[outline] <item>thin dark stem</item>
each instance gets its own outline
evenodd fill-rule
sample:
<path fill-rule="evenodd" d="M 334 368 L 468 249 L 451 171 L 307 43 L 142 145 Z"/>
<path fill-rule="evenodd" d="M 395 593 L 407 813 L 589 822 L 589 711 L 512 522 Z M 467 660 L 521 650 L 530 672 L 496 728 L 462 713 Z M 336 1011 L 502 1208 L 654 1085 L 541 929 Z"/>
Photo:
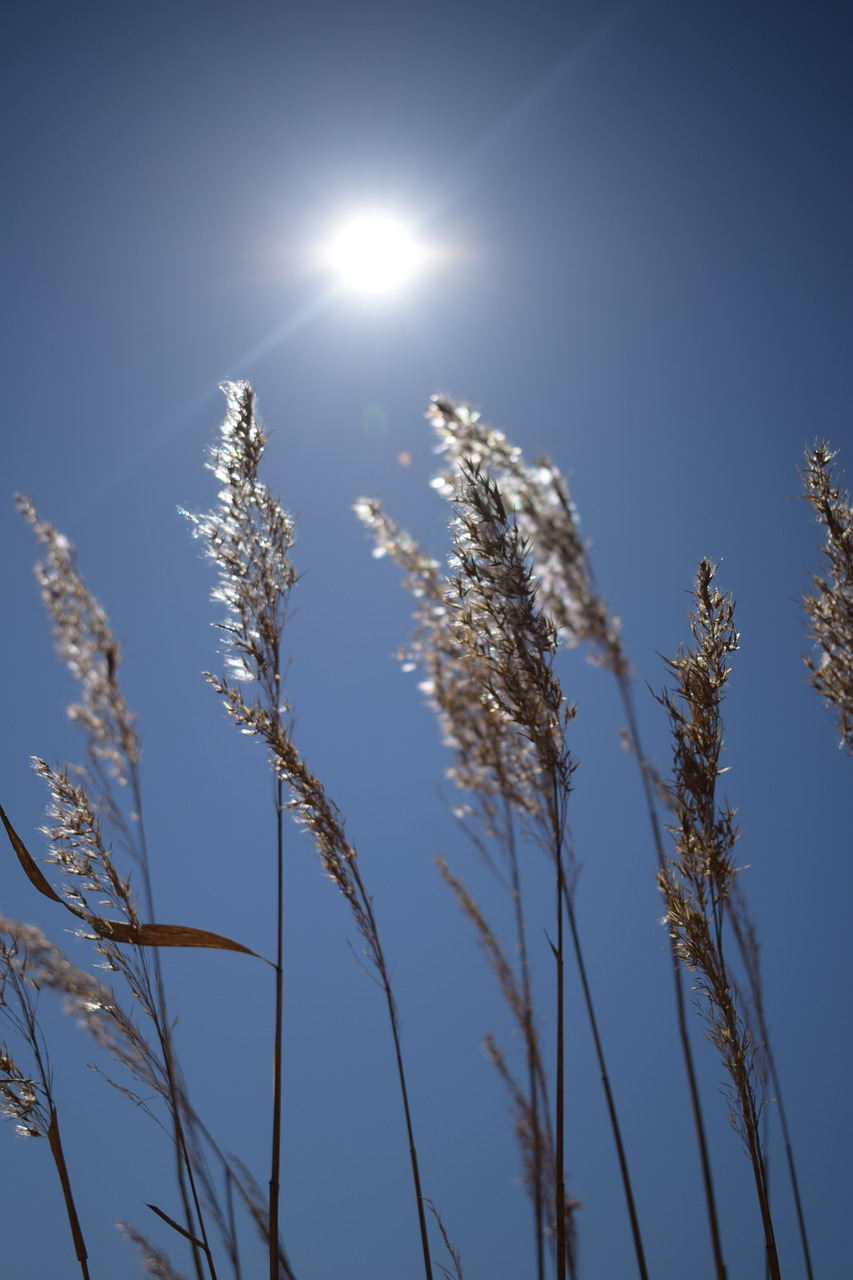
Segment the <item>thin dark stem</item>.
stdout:
<path fill-rule="evenodd" d="M 283 1020 L 283 844 L 284 786 L 281 776 L 277 774 L 276 785 L 277 836 L 277 912 L 275 1033 L 273 1059 L 274 1094 L 273 1101 L 272 1151 L 269 1206 L 269 1256 L 270 1280 L 279 1280 L 279 1217 L 282 1109 L 282 1042 Z M 278 648 L 276 651 L 275 683 L 280 681 Z"/>
<path fill-rule="evenodd" d="M 799 1187 L 786 1117 L 773 1057 L 768 1044 L 764 1043 L 776 1102 L 778 1107 L 786 1151 L 786 1155 L 795 1202 L 798 1223 L 808 1280 L 814 1280 L 809 1246 Z"/>
<path fill-rule="evenodd" d="M 749 1147 L 753 1165 L 760 1208 L 765 1235 L 767 1266 L 770 1280 L 781 1280 L 781 1276 L 771 1212 L 764 1164 L 756 1129 L 756 1140 Z"/>
<path fill-rule="evenodd" d="M 770 1207 L 767 1174 L 761 1147 L 758 1116 L 754 1096 L 745 1070 L 741 1068 L 736 1082 L 743 1116 L 743 1132 L 753 1169 L 765 1237 L 767 1270 L 771 1280 L 781 1280 L 773 1223 Z M 725 1012 L 729 1043 L 736 1044 L 739 1040 L 739 1032 L 733 1006 L 731 1004 Z M 719 969 L 724 983 L 729 983 L 722 962 Z"/>
<path fill-rule="evenodd" d="M 557 926 L 557 946 L 555 952 L 557 968 L 557 1053 L 556 1076 L 556 1133 L 555 1137 L 556 1229 L 557 1277 L 562 1280 L 566 1273 L 567 1252 L 566 1233 L 565 1156 L 565 1125 L 564 1106 L 565 1084 L 564 1061 L 564 958 L 563 937 L 565 885 L 563 854 L 563 836 L 562 825 L 559 819 L 560 803 L 555 779 L 553 788 L 554 820 L 554 852 L 557 871 L 556 894 Z"/>
<path fill-rule="evenodd" d="M 690 1043 L 682 974 L 678 962 L 675 941 L 670 937 L 670 948 L 673 972 L 679 1038 L 687 1079 L 701 1168 L 717 1280 L 726 1280 L 726 1269 L 723 1258 L 718 1216 L 710 1160 L 694 1062 Z M 629 678 L 624 671 L 618 670 L 616 677 L 627 721 L 630 744 L 639 768 L 659 869 L 665 866 L 664 844 L 656 807 L 650 768 L 641 743 Z"/>
<path fill-rule="evenodd" d="M 521 883 L 511 806 L 504 794 L 506 842 L 510 866 L 511 887 L 518 945 L 524 1007 L 526 1051 L 528 1070 L 528 1082 L 533 1130 L 534 1185 L 534 1208 L 537 1272 L 537 1280 L 544 1280 L 544 1208 L 542 1200 L 542 1150 L 539 1087 L 537 1073 L 535 1029 L 533 1023 L 533 1005 L 531 976 L 521 892 Z"/>
<path fill-rule="evenodd" d="M 179 1092 L 176 1102 L 175 1125 L 178 1138 L 181 1145 L 193 1204 L 198 1221 L 204 1253 L 210 1275 L 211 1280 L 217 1280 L 217 1274 L 207 1234 L 205 1220 L 196 1185 L 191 1158 L 183 1126 L 180 1117 L 180 1111 L 184 1104 L 183 1093 Z"/>
<path fill-rule="evenodd" d="M 227 1216 L 231 1245 L 232 1262 L 235 1280 L 242 1280 L 242 1269 L 240 1263 L 238 1238 L 237 1234 L 233 1190 L 233 1176 L 230 1169 L 226 1164 L 225 1169 Z"/>
<path fill-rule="evenodd" d="M 612 1129 L 616 1146 L 623 1186 L 628 1209 L 639 1273 L 643 1280 L 649 1280 L 643 1247 L 640 1228 L 625 1151 L 601 1041 L 577 926 L 572 895 L 564 886 L 564 900 L 583 993 L 589 1019 Z"/>
<path fill-rule="evenodd" d="M 386 986 L 385 991 L 391 1017 L 392 1031 L 410 1152 L 414 1188 L 417 1201 L 421 1238 L 426 1280 L 432 1280 L 432 1267 L 418 1162 L 401 1049 L 397 1019 L 390 988 Z"/>
<path fill-rule="evenodd" d="M 391 1027 L 410 1153 L 414 1190 L 416 1198 L 425 1274 L 425 1280 L 433 1280 L 431 1257 L 426 1219 L 412 1119 L 402 1053 L 397 1009 L 381 944 L 371 899 L 364 886 L 357 863 L 354 858 L 350 865 L 351 872 L 366 919 L 371 940 L 371 949 L 378 974 L 385 994 Z"/>
<path fill-rule="evenodd" d="M 769 1143 L 769 1125 L 766 1110 L 762 1117 L 762 1145 L 765 1156 L 765 1176 L 768 1198 L 770 1194 L 770 1169 L 768 1157 Z M 765 1259 L 765 1280 L 769 1280 L 770 1274 L 769 1259 Z"/>
<path fill-rule="evenodd" d="M 154 981 L 157 1003 L 157 1032 L 162 1051 L 168 1086 L 176 1155 L 176 1174 L 187 1228 L 192 1236 L 196 1235 L 196 1216 L 211 1280 L 216 1280 L 216 1272 L 206 1231 L 204 1217 L 195 1183 L 191 1158 L 184 1131 L 181 1113 L 184 1106 L 184 1097 L 172 1039 L 159 951 L 153 948 Z M 152 923 L 156 918 L 143 814 L 141 780 L 138 764 L 129 761 L 131 787 L 138 820 L 137 848 L 147 912 Z M 192 1243 L 193 1261 L 197 1280 L 204 1280 L 199 1245 Z M 147 967 L 147 953 L 141 951 L 141 962 Z"/>
<path fill-rule="evenodd" d="M 751 1002 L 777 1107 L 785 1145 L 786 1159 L 794 1197 L 798 1226 L 808 1280 L 814 1280 L 810 1252 L 793 1151 L 783 1101 L 781 1087 L 770 1042 L 769 1031 L 765 1017 L 757 955 L 757 945 L 751 935 L 751 927 L 734 901 L 730 899 L 728 903 L 728 915 L 744 965 L 751 990 Z M 766 1151 L 768 1130 L 767 1114 L 765 1110 L 764 1143 Z"/>

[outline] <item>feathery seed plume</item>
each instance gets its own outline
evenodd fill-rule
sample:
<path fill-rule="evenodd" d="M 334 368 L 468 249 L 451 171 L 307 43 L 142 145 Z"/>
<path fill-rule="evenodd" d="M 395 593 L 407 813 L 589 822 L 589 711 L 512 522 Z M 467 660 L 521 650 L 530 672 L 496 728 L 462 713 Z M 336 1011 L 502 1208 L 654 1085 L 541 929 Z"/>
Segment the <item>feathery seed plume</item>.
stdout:
<path fill-rule="evenodd" d="M 803 605 L 809 624 L 809 633 L 820 654 L 817 662 L 807 655 L 804 659 L 812 687 L 834 709 L 841 745 L 853 754 L 853 512 L 848 494 L 842 491 L 833 474 L 832 463 L 836 455 L 824 441 L 815 445 L 806 454 L 806 465 L 800 473 L 807 497 L 825 530 L 825 545 L 821 548 L 826 574 L 813 574 L 814 591 L 804 597 Z"/>

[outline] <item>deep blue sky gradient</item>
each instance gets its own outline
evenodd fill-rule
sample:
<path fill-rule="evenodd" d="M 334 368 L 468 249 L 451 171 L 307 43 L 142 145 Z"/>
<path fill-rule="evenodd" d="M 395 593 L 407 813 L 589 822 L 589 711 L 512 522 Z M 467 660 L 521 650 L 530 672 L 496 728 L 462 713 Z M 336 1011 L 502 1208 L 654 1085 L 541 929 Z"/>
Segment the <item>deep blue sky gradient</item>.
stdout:
<path fill-rule="evenodd" d="M 546 451 L 568 475 L 602 589 L 623 621 L 644 735 L 663 768 L 670 759 L 663 714 L 650 695 L 686 632 L 687 595 L 700 556 L 721 560 L 720 583 L 736 595 L 742 640 L 727 700 L 728 798 L 739 810 L 744 883 L 761 931 L 767 1002 L 811 1228 L 816 1275 L 833 1280 L 849 1270 L 850 1159 L 851 760 L 838 751 L 831 716 L 804 684 L 802 596 L 820 534 L 796 496 L 803 446 L 828 435 L 852 474 L 851 13 L 842 3 L 577 3 L 287 4 L 20 5 L 5 19 L 2 82 L 5 159 L 2 501 L 2 804 L 36 849 L 44 798 L 27 758 L 78 759 L 81 743 L 61 712 L 72 687 L 55 660 L 31 575 L 33 548 L 10 498 L 19 489 L 79 547 L 80 563 L 124 642 L 126 694 L 139 711 L 147 816 L 160 918 L 207 926 L 272 951 L 273 808 L 262 752 L 231 729 L 199 672 L 218 663 L 208 573 L 176 508 L 207 509 L 216 493 L 202 462 L 223 414 L 222 379 L 251 377 L 273 435 L 265 476 L 300 522 L 288 682 L 300 748 L 344 813 L 372 892 L 401 1007 L 424 1181 L 464 1259 L 466 1279 L 517 1280 L 534 1274 L 529 1212 L 502 1088 L 479 1046 L 489 1028 L 512 1045 L 506 1013 L 471 935 L 431 865 L 440 849 L 504 926 L 508 908 L 447 814 L 440 790 L 446 759 L 416 685 L 389 657 L 407 634 L 409 606 L 387 562 L 376 563 L 349 507 L 370 492 L 441 556 L 447 513 L 427 483 L 437 468 L 423 412 L 433 391 L 471 399 L 532 457 Z M 404 1136 L 381 997 L 351 959 L 345 906 L 296 834 L 289 838 L 283 1228 L 299 1280 L 409 1280 L 420 1266 Z M 635 769 L 617 743 L 622 714 L 607 676 L 571 652 L 560 663 L 579 763 L 570 819 L 583 869 L 577 905 L 655 1280 L 712 1276 L 649 839 Z M 143 1201 L 175 1211 L 166 1139 L 84 1067 L 95 1052 L 44 996 L 41 1005 L 94 1277 L 137 1275 L 137 1259 L 112 1226 L 122 1217 L 174 1247 Z M 189 954 L 165 962 L 192 1097 L 221 1142 L 267 1180 L 272 987 L 265 972 L 241 957 Z M 580 1214 L 581 1276 L 617 1280 L 636 1273 L 603 1102 L 573 975 L 569 982 L 568 1163 Z M 338 294 L 310 264 L 311 250 L 347 209 L 364 202 L 401 208 L 442 255 L 432 272 L 399 298 L 367 302 Z M 14 1280 L 76 1275 L 48 1150 L 0 1133 L 0 1272 Z M 727 1121 L 720 1069 L 695 1022 L 730 1280 L 764 1273 L 750 1168 Z M 36 897 L 9 855 L 0 865 L 0 912 L 38 922 L 84 965 L 90 958 L 49 904 Z M 546 1044 L 552 1044 L 549 877 L 534 850 L 528 870 Z M 778 1130 L 771 1122 L 771 1175 L 785 1279 L 803 1275 Z M 264 1267 L 246 1231 L 246 1275 Z"/>

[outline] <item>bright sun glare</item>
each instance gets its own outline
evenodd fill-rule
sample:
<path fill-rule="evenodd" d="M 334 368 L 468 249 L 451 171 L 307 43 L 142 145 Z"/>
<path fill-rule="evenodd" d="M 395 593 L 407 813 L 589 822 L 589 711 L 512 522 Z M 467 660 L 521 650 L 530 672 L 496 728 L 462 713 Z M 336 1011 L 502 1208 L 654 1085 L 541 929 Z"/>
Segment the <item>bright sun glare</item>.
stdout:
<path fill-rule="evenodd" d="M 389 293 L 411 279 L 421 262 L 422 251 L 411 235 L 398 220 L 383 214 L 366 214 L 352 220 L 344 225 L 332 242 L 329 252 L 330 264 L 348 288 L 362 293 L 373 294 Z"/>

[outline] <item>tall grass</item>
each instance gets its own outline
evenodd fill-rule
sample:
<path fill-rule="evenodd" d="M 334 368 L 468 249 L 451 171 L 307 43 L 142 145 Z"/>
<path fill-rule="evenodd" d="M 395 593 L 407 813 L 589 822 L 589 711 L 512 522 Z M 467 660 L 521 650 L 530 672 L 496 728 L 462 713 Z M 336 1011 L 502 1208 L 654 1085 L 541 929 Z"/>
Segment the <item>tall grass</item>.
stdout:
<path fill-rule="evenodd" d="M 643 751 L 628 655 L 595 577 L 566 481 L 549 459 L 528 463 L 519 450 L 466 406 L 435 397 L 428 412 L 444 463 L 436 487 L 449 501 L 450 557 L 445 565 L 422 550 L 373 497 L 359 500 L 355 509 L 374 541 L 374 554 L 395 560 L 414 599 L 414 630 L 400 654 L 406 667 L 420 670 L 423 690 L 451 753 L 450 777 L 460 796 L 451 806 L 465 834 L 509 894 L 510 938 L 489 918 L 459 870 L 438 858 L 438 871 L 470 923 L 518 1032 L 522 1060 L 484 1028 L 486 1051 L 508 1093 L 531 1210 L 530 1276 L 580 1276 L 578 1197 L 569 1191 L 576 1084 L 566 1069 L 565 1039 L 584 1033 L 565 996 L 565 969 L 575 967 L 603 1089 L 639 1277 L 655 1275 L 655 1259 L 647 1259 L 624 1122 L 608 1064 L 605 1027 L 585 949 L 579 856 L 568 830 L 576 772 L 572 740 L 576 708 L 564 693 L 556 662 L 560 648 L 582 646 L 616 683 L 626 719 L 628 743 L 640 771 L 653 857 L 647 873 L 658 878 L 673 963 L 678 1027 L 709 1232 L 683 1270 L 725 1277 L 725 1223 L 718 1210 L 685 996 L 687 983 L 728 1080 L 731 1122 L 747 1153 L 756 1187 L 756 1228 L 763 1237 L 770 1280 L 783 1273 L 774 1227 L 761 1122 L 768 1076 L 778 1102 L 807 1275 L 813 1275 L 806 1223 L 807 1190 L 800 1187 L 764 1005 L 757 935 L 733 852 L 737 833 L 732 806 L 720 796 L 723 702 L 738 641 L 733 601 L 716 586 L 717 569 L 704 558 L 697 569 L 687 643 L 666 663 L 672 684 L 659 695 L 672 738 L 672 778 L 664 779 Z M 225 670 L 205 676 L 236 728 L 261 744 L 275 783 L 269 823 L 270 873 L 262 892 L 274 915 L 275 954 L 262 957 L 255 941 L 158 921 L 144 812 L 140 739 L 120 682 L 122 650 L 104 610 L 86 586 L 70 544 L 23 498 L 18 503 L 43 552 L 36 574 L 59 652 L 81 691 L 70 712 L 84 733 L 86 764 L 73 768 L 33 763 L 49 794 L 45 859 L 34 857 L 9 813 L 0 809 L 12 852 L 34 889 L 70 915 L 118 990 L 72 963 L 37 927 L 0 917 L 0 1011 L 12 1041 L 0 1045 L 1 1108 L 23 1136 L 46 1136 L 62 1191 L 76 1265 L 89 1278 L 89 1259 L 73 1190 L 86 1166 L 63 1149 L 50 1051 L 39 1020 L 37 991 L 53 988 L 119 1070 L 114 1086 L 161 1126 L 172 1149 L 180 1217 L 166 1212 L 161 1188 L 147 1207 L 172 1230 L 173 1248 L 166 1251 L 135 1224 L 123 1226 L 148 1274 L 178 1280 L 181 1250 L 197 1277 L 249 1276 L 240 1245 L 243 1214 L 261 1237 L 270 1280 L 294 1280 L 280 1210 L 282 1170 L 300 1159 L 282 1140 L 291 1107 L 281 1064 L 289 1026 L 287 994 L 300 975 L 285 969 L 286 904 L 297 841 L 287 836 L 289 818 L 310 837 L 324 873 L 344 898 L 387 1013 L 412 1193 L 411 1226 L 425 1275 L 464 1276 L 461 1255 L 422 1177 L 414 1131 L 423 1103 L 411 1093 L 392 972 L 378 924 L 388 906 L 367 889 L 367 871 L 336 806 L 298 748 L 283 659 L 288 607 L 300 575 L 293 559 L 294 521 L 260 476 L 267 438 L 249 383 L 226 384 L 227 412 L 209 462 L 220 492 L 209 512 L 187 517 L 215 571 Z M 195 1106 L 179 1058 L 160 956 L 162 946 L 218 949 L 252 970 L 251 984 L 266 996 L 272 1079 L 267 1182 L 222 1149 Z M 804 490 L 826 532 L 825 568 L 803 605 L 820 659 L 805 658 L 812 684 L 832 708 L 843 745 L 853 750 L 853 518 L 832 471 L 829 446 L 817 444 L 805 457 Z M 552 880 L 550 915 L 538 919 L 525 888 L 543 858 Z M 546 932 L 554 971 L 544 983 L 533 964 L 530 937 Z M 550 1060 L 541 1035 L 546 1023 L 555 1030 Z M 138 874 L 141 900 L 121 861 Z"/>

